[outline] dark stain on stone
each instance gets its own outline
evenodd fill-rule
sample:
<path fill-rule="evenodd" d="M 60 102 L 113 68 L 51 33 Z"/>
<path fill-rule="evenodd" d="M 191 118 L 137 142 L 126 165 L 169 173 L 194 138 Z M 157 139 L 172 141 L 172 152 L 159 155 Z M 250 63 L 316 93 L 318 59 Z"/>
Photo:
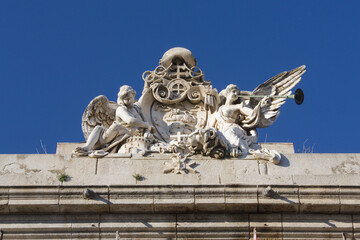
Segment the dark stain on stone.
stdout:
<path fill-rule="evenodd" d="M 350 161 L 346 161 L 337 166 L 332 168 L 332 172 L 335 174 L 359 174 L 360 172 L 360 165 L 358 162 Z"/>
<path fill-rule="evenodd" d="M 30 169 L 24 164 L 14 163 L 11 163 L 4 165 L 0 173 L 2 175 L 8 173 L 15 173 L 17 172 L 10 171 L 7 169 L 6 168 L 12 165 L 17 165 L 18 167 L 18 169 L 23 170 L 22 174 L 25 173 L 25 174 L 36 173 L 42 171 L 39 169 Z"/>
<path fill-rule="evenodd" d="M 57 175 L 60 174 L 64 173 L 66 171 L 66 167 L 61 168 L 63 169 L 58 169 L 46 170 L 52 173 L 57 174 Z"/>
<path fill-rule="evenodd" d="M 20 154 L 16 155 L 16 156 L 18 160 L 22 160 L 26 158 L 26 154 Z"/>

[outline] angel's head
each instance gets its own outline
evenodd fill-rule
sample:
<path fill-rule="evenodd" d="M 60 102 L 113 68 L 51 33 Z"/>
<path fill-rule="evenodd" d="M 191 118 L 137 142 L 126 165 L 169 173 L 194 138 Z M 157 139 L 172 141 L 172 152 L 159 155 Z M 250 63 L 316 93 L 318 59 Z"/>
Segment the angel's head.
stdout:
<path fill-rule="evenodd" d="M 239 99 L 240 92 L 239 88 L 235 85 L 233 84 L 231 84 L 227 86 L 225 90 L 226 94 L 226 98 L 228 102 L 229 100 L 231 103 Z"/>
<path fill-rule="evenodd" d="M 123 85 L 120 89 L 118 95 L 117 103 L 120 105 L 124 106 L 131 107 L 135 101 L 135 97 L 136 93 L 133 89 L 133 88 L 127 85 Z"/>

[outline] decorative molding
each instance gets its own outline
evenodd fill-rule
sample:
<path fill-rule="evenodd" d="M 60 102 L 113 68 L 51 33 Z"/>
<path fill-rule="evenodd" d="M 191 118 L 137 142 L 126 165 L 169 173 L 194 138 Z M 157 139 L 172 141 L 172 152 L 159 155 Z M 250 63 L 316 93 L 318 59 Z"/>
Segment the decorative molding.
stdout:
<path fill-rule="evenodd" d="M 349 239 L 357 239 L 360 234 L 360 215 L 306 214 L 289 214 L 285 213 L 271 214 L 203 213 L 183 213 L 181 214 L 103 214 L 81 215 L 76 214 L 60 215 L 55 214 L 21 215 L 0 215 L 0 226 L 3 233 L 4 239 L 98 239 L 114 239 L 117 232 L 120 239 L 144 238 L 149 239 L 190 239 L 214 239 L 219 237 L 229 239 L 252 239 L 253 228 L 256 228 L 257 238 L 262 239 L 342 239 L 343 234 Z"/>
<path fill-rule="evenodd" d="M 274 193 L 272 197 L 262 195 L 266 185 L 183 185 L 143 186 L 129 185 L 127 186 L 71 186 L 51 187 L 47 186 L 29 187 L 0 187 L 0 203 L 1 214 L 49 213 L 156 213 L 171 212 L 175 213 L 190 212 L 230 212 L 259 213 L 283 212 L 294 213 L 321 213 L 325 214 L 336 213 L 349 213 L 360 214 L 359 202 L 360 186 L 355 187 L 323 186 L 272 185 L 271 187 Z M 93 198 L 84 198 L 84 194 L 88 189 L 94 193 Z"/>

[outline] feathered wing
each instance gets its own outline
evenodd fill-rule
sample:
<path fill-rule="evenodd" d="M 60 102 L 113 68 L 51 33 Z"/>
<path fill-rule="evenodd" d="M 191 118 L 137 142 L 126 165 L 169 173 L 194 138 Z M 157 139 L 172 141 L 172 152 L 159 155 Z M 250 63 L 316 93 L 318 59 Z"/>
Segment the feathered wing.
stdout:
<path fill-rule="evenodd" d="M 286 96 L 291 95 L 293 88 L 300 82 L 302 74 L 304 74 L 306 70 L 304 65 L 290 71 L 286 71 L 279 74 L 275 76 L 268 80 L 264 83 L 255 88 L 251 95 L 267 95 L 271 96 L 278 95 L 282 95 Z M 261 128 L 267 127 L 271 125 L 275 121 L 279 115 L 280 111 L 280 107 L 286 102 L 286 98 L 270 98 L 270 104 L 268 107 L 264 107 L 259 110 L 259 118 L 257 122 L 256 127 Z M 251 107 L 255 108 L 261 100 L 261 98 L 251 98 L 249 103 Z"/>
<path fill-rule="evenodd" d="M 94 98 L 89 104 L 85 110 L 82 117 L 82 128 L 85 139 L 87 140 L 89 136 L 92 131 L 97 125 L 101 125 L 105 127 L 105 128 L 109 128 L 115 119 L 115 114 L 118 104 L 114 102 L 109 101 L 105 96 L 101 95 Z"/>

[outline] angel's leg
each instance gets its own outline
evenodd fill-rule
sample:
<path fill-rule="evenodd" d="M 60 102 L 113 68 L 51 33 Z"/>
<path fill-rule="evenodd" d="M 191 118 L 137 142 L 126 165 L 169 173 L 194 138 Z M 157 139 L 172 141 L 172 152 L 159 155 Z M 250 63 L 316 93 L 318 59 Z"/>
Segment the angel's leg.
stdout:
<path fill-rule="evenodd" d="M 101 134 L 103 133 L 104 129 L 102 126 L 96 126 L 91 133 L 84 146 L 76 148 L 75 151 L 76 152 L 88 152 L 94 150 L 98 148 L 100 144 L 99 142 Z"/>
<path fill-rule="evenodd" d="M 232 134 L 231 138 L 228 139 L 230 143 L 232 148 L 235 149 L 235 154 L 239 155 L 239 156 L 243 155 L 244 157 L 248 153 L 248 149 L 249 147 L 247 143 L 247 140 L 245 135 L 246 133 L 242 128 L 238 127 L 233 127 L 230 132 Z"/>
<path fill-rule="evenodd" d="M 126 134 L 130 136 L 131 135 L 129 131 L 123 126 L 122 125 L 117 123 L 113 123 L 104 133 L 102 137 L 102 141 L 105 143 L 108 143 L 115 139 L 117 137 L 121 135 L 125 135 Z"/>

